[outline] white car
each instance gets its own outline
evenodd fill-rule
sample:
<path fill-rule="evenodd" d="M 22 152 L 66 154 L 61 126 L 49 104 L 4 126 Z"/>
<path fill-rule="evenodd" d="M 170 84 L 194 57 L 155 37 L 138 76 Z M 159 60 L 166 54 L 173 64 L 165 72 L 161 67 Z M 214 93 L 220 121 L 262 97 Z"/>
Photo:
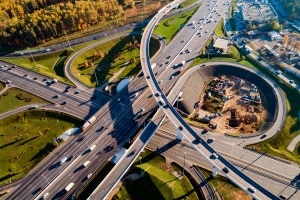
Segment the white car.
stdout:
<path fill-rule="evenodd" d="M 249 187 L 251 188 L 248 188 L 249 191 L 253 193 L 256 192 L 256 188 L 255 188 L 252 186 Z"/>
<path fill-rule="evenodd" d="M 44 194 L 41 198 L 42 199 L 46 199 L 46 197 L 50 194 L 48 192 Z"/>
<path fill-rule="evenodd" d="M 213 157 L 216 159 L 218 159 L 218 155 L 216 153 L 212 153 Z"/>

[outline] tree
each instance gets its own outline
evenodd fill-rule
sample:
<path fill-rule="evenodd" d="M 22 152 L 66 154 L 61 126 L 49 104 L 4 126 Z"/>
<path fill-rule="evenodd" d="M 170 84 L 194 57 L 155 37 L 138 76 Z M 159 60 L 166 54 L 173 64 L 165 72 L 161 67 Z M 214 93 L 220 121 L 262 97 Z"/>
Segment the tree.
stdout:
<path fill-rule="evenodd" d="M 272 19 L 271 21 L 270 19 L 268 26 L 269 24 L 270 29 L 277 31 L 281 31 L 282 29 L 282 25 L 280 25 L 278 21 L 276 19 Z"/>
<path fill-rule="evenodd" d="M 89 64 L 87 60 L 84 60 L 84 67 L 87 68 L 89 67 Z"/>

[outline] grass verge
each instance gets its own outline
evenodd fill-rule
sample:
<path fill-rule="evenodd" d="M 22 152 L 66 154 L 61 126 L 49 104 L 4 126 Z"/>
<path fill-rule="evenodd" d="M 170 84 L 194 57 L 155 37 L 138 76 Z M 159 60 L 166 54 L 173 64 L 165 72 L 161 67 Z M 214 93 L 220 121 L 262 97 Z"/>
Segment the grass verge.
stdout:
<path fill-rule="evenodd" d="M 177 7 L 181 9 L 182 8 L 188 7 L 189 6 L 197 2 L 198 1 L 200 0 L 185 0 L 185 1 L 181 3 L 181 4 Z"/>
<path fill-rule="evenodd" d="M 36 96 L 21 90 L 16 88 L 11 88 L 6 91 L 0 96 L 0 113 L 4 113 L 6 112 L 14 109 L 20 107 L 30 104 L 40 102 L 44 102 L 46 103 L 47 101 Z"/>
<path fill-rule="evenodd" d="M 181 26 L 182 28 L 185 24 L 190 18 L 197 10 L 200 7 L 197 7 L 193 9 L 186 12 L 181 13 L 175 16 L 161 20 L 157 26 L 154 31 L 154 33 L 161 36 L 165 39 L 168 44 L 179 31 Z"/>
<path fill-rule="evenodd" d="M 224 24 L 224 19 L 222 18 L 217 25 L 215 31 L 216 36 L 221 37 L 225 37 Z"/>
<path fill-rule="evenodd" d="M 128 36 L 119 38 L 100 45 L 92 49 L 86 51 L 77 57 L 72 64 L 71 71 L 74 76 L 83 83 L 90 87 L 95 87 L 98 80 L 98 86 L 104 83 L 117 73 L 116 81 L 124 77 L 133 76 L 137 74 L 141 69 L 139 57 L 140 53 L 139 49 L 141 36 L 139 34 L 134 36 Z M 152 39 L 150 43 L 150 56 L 153 56 L 159 48 L 159 41 Z M 97 77 L 97 81 L 96 82 L 95 72 Z"/>
<path fill-rule="evenodd" d="M 0 176 L 0 185 L 7 184 L 23 177 L 50 152 L 55 148 L 54 138 L 58 136 L 66 130 L 72 127 L 80 121 L 60 113 L 40 111 L 41 110 L 32 110 L 10 116 L 1 120 L 0 123 L 0 147 L 1 151 L 0 158 L 1 167 Z"/>
<path fill-rule="evenodd" d="M 198 167 L 203 173 L 207 179 L 209 183 L 213 186 L 214 190 L 221 196 L 222 200 L 236 200 L 240 199 L 247 200 L 251 200 L 252 198 L 245 192 L 232 183 L 231 181 L 224 177 L 218 175 L 214 178 L 211 177 L 211 172 L 210 172 L 199 167 Z"/>
<path fill-rule="evenodd" d="M 165 170 L 166 168 L 165 160 L 160 156 L 150 152 L 150 153 L 146 151 L 146 153 L 142 153 L 141 155 L 143 159 L 141 159 L 141 164 L 139 164 L 139 160 L 135 162 L 134 168 L 130 172 L 127 177 L 135 175 L 138 179 L 130 181 L 125 182 L 120 190 L 113 198 L 117 200 L 118 199 L 162 199 L 198 199 L 196 194 L 188 179 L 185 177 L 180 180 L 170 173 Z"/>

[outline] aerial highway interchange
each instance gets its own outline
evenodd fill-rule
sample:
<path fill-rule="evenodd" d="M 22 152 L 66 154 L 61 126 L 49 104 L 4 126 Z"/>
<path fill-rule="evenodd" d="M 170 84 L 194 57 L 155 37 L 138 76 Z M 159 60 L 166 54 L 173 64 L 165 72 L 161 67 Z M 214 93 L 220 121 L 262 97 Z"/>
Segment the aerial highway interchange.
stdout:
<path fill-rule="evenodd" d="M 124 151 L 124 156 L 117 163 L 113 170 L 117 171 L 113 177 L 110 173 L 92 195 L 89 199 L 100 199 L 104 198 L 126 171 L 137 157 L 139 152 L 149 143 L 150 148 L 154 143 L 150 139 L 160 137 L 153 135 L 167 115 L 169 121 L 172 121 L 170 126 L 176 130 L 169 131 L 175 134 L 166 141 L 174 140 L 179 130 L 184 136 L 183 142 L 188 142 L 195 146 L 187 147 L 190 155 L 200 156 L 195 149 L 201 153 L 201 157 L 211 170 L 215 166 L 215 172 L 220 172 L 225 165 L 231 172 L 225 175 L 244 190 L 248 191 L 249 187 L 255 186 L 256 191 L 250 194 L 257 199 L 277 199 L 280 193 L 272 192 L 262 186 L 264 178 L 259 184 L 247 177 L 253 177 L 258 174 L 254 172 L 241 173 L 240 169 L 231 164 L 227 160 L 234 162 L 227 157 L 225 152 L 233 149 L 223 150 L 222 142 L 209 145 L 196 134 L 176 113 L 172 106 L 178 97 L 181 88 L 173 86 L 179 78 L 176 74 L 179 68 L 172 68 L 185 60 L 185 66 L 197 55 L 199 50 L 213 32 L 217 23 L 213 21 L 208 24 L 203 24 L 212 14 L 213 18 L 220 21 L 221 17 L 213 10 L 217 7 L 220 13 L 224 15 L 229 6 L 226 1 L 210 1 L 210 2 L 201 6 L 188 23 L 165 48 L 161 54 L 155 55 L 150 62 L 148 52 L 149 40 L 155 24 L 168 12 L 182 1 L 175 1 L 160 10 L 157 14 L 149 23 L 143 34 L 141 53 L 141 58 L 144 76 L 140 75 L 120 94 L 110 97 L 96 90 L 73 88 L 59 82 L 49 84 L 52 80 L 43 76 L 18 67 L 13 67 L 7 63 L 0 63 L 7 66 L 1 70 L 0 80 L 4 82 L 10 81 L 9 85 L 20 88 L 50 101 L 54 104 L 53 109 L 59 110 L 83 120 L 87 120 L 92 116 L 96 116 L 97 122 L 84 132 L 85 138 L 83 142 L 77 142 L 82 134 L 71 138 L 47 157 L 42 163 L 32 170 L 24 180 L 27 184 L 22 184 L 6 199 L 38 199 L 48 192 L 53 199 L 68 199 L 73 193 L 77 193 L 84 183 L 87 175 L 96 171 L 107 159 L 116 158 L 114 154 L 117 149 Z M 144 119 L 153 112 L 159 104 L 159 108 L 144 130 L 142 134 L 136 139 L 128 150 L 124 150 L 123 146 L 138 129 L 138 127 L 144 125 Z M 68 164 L 57 167 L 56 165 L 63 156 L 69 156 Z M 75 185 L 66 195 L 60 191 L 70 183 L 74 181 Z M 132 120 L 134 116 L 143 107 L 145 114 L 136 121 Z M 289 175 L 284 174 L 290 178 L 296 177 L 298 173 L 292 165 Z M 92 161 L 85 169 L 77 170 L 85 161 Z M 210 159 L 213 152 L 219 152 L 219 159 Z M 276 163 L 285 168 L 289 166 L 283 163 Z M 96 145 L 95 149 L 88 151 L 92 144 Z M 126 156 L 134 150 L 134 156 Z M 161 142 L 156 142 L 157 147 L 162 146 Z M 110 151 L 104 151 L 106 147 L 111 147 Z M 152 70 L 153 63 L 156 63 L 156 67 Z M 41 187 L 42 191 L 34 192 Z M 168 98 L 163 95 L 165 91 Z M 197 34 L 201 31 L 201 37 Z M 198 140 L 195 144 L 195 136 Z M 297 192 L 293 198 L 297 196 Z"/>

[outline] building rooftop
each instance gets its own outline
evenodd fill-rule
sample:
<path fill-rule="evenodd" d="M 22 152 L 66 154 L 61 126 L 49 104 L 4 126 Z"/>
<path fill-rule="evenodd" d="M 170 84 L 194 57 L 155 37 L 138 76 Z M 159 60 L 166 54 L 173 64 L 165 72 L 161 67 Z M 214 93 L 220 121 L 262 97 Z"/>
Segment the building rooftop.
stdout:
<path fill-rule="evenodd" d="M 215 48 L 219 48 L 224 50 L 224 52 L 226 52 L 228 48 L 229 40 L 225 39 L 217 38 L 217 39 L 214 44 L 213 47 Z"/>

